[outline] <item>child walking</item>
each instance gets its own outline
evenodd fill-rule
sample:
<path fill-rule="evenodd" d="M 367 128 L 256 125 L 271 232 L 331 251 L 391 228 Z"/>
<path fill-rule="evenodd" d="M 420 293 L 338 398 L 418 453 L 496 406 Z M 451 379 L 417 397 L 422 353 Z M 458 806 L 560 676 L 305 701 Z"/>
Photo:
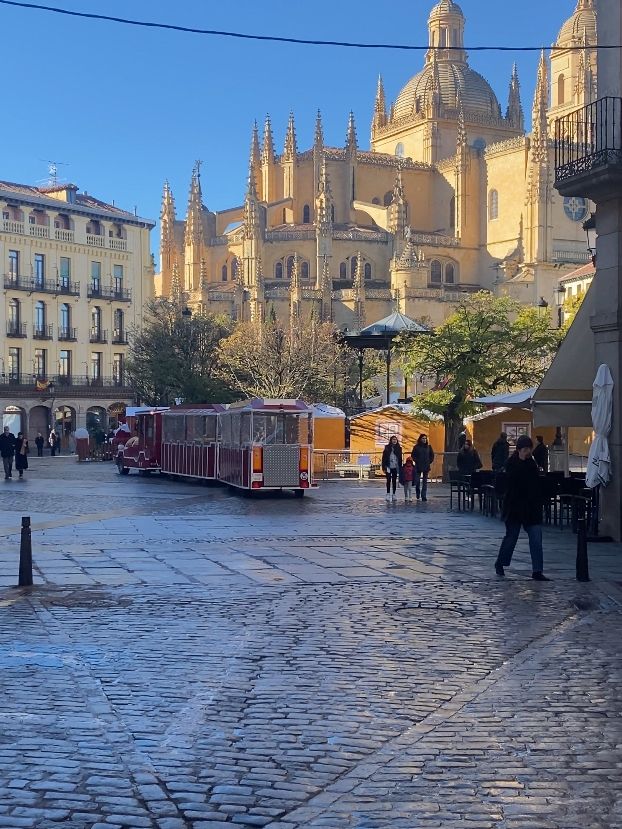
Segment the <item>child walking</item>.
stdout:
<path fill-rule="evenodd" d="M 412 502 L 412 489 L 415 472 L 415 467 L 412 458 L 408 457 L 404 463 L 402 470 L 402 478 L 401 482 L 403 486 L 405 502 L 408 503 Z"/>

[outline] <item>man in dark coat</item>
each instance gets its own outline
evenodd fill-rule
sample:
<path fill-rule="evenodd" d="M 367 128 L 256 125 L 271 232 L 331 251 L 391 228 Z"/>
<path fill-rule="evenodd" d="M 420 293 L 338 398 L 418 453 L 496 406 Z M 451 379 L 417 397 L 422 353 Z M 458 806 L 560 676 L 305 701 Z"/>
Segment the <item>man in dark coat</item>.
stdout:
<path fill-rule="evenodd" d="M 462 449 L 458 452 L 457 459 L 457 467 L 461 475 L 470 476 L 482 468 L 483 464 L 478 453 L 474 448 L 471 440 L 467 439 Z"/>
<path fill-rule="evenodd" d="M 503 516 L 506 526 L 506 533 L 501 545 L 495 565 L 496 574 L 501 577 L 505 575 L 504 568 L 510 566 L 513 553 L 520 534 L 522 526 L 528 535 L 532 562 L 532 576 L 535 581 L 549 581 L 543 573 L 542 521 L 543 509 L 543 501 L 539 469 L 532 455 L 533 443 L 529 436 L 523 434 L 517 440 L 515 453 L 511 457 L 506 465 L 507 477 Z"/>
<path fill-rule="evenodd" d="M 502 432 L 498 440 L 493 445 L 491 451 L 491 457 L 492 469 L 495 473 L 503 470 L 510 456 L 510 445 L 508 441 L 506 432 Z"/>
<path fill-rule="evenodd" d="M 433 449 L 429 443 L 427 435 L 421 434 L 411 453 L 415 468 L 415 487 L 417 500 L 427 501 L 428 478 L 435 456 Z"/>
<path fill-rule="evenodd" d="M 3 463 L 6 481 L 12 478 L 12 469 L 15 452 L 16 440 L 15 436 L 11 433 L 9 427 L 5 425 L 2 436 L 0 434 L 0 453 Z"/>
<path fill-rule="evenodd" d="M 536 436 L 536 445 L 533 451 L 533 457 L 539 468 L 544 472 L 548 472 L 549 464 L 549 452 L 548 447 L 544 444 L 544 440 L 543 436 Z"/>
<path fill-rule="evenodd" d="M 38 432 L 37 436 L 35 439 L 35 443 L 37 450 L 38 457 L 42 457 L 43 455 L 44 438 L 41 432 Z"/>

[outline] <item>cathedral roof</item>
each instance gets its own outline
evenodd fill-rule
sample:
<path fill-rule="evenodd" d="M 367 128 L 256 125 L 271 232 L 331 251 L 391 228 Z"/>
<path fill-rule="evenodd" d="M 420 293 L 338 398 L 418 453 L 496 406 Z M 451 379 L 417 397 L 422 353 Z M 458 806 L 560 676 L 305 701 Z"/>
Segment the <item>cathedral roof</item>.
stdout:
<path fill-rule="evenodd" d="M 462 10 L 459 5 L 451 0 L 440 0 L 433 8 L 430 13 L 430 18 L 438 16 L 445 16 L 446 14 L 451 13 L 463 15 Z"/>
<path fill-rule="evenodd" d="M 482 115 L 499 119 L 501 112 L 499 102 L 493 90 L 484 77 L 461 62 L 447 61 L 439 61 L 435 67 L 438 72 L 441 102 L 444 107 L 456 111 L 459 107 L 460 97 L 468 120 L 468 114 Z M 427 95 L 433 83 L 434 65 L 429 61 L 423 70 L 408 81 L 397 98 L 394 109 L 394 119 L 410 116 L 424 109 Z"/>
<path fill-rule="evenodd" d="M 584 36 L 587 38 L 587 44 L 593 46 L 597 44 L 597 14 L 594 0 L 578 0 L 577 8 L 571 18 L 566 21 L 560 31 L 556 43 L 557 46 L 569 46 L 578 44 L 583 42 Z"/>

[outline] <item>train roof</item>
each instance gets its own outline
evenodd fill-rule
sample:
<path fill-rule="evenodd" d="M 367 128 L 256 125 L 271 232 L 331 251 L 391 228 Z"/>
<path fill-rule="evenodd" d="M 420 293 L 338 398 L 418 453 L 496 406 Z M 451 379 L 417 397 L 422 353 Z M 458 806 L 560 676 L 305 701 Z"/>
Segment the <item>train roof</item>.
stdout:
<path fill-rule="evenodd" d="M 136 407 L 126 407 L 126 411 L 125 413 L 126 417 L 131 416 L 136 416 L 140 414 L 149 413 L 153 414 L 168 411 L 168 407 L 146 406 L 138 406 Z"/>
<path fill-rule="evenodd" d="M 227 404 L 221 404 L 216 403 L 212 404 L 188 404 L 174 407 L 166 411 L 166 416 L 186 416 L 184 415 L 202 416 L 219 414 L 227 409 Z"/>
<path fill-rule="evenodd" d="M 253 398 L 248 400 L 230 404 L 227 411 L 238 413 L 245 411 L 272 413 L 284 412 L 293 413 L 312 413 L 312 407 L 307 404 L 302 400 L 288 399 L 281 399 Z"/>

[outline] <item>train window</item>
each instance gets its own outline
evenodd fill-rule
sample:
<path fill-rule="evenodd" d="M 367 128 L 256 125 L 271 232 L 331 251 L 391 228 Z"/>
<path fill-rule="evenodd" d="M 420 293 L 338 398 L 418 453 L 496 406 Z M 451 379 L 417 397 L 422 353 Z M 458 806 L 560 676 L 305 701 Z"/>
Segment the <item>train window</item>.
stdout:
<path fill-rule="evenodd" d="M 207 416 L 203 416 L 203 443 L 213 443 L 216 439 L 216 424 L 217 418 L 212 415 Z"/>
<path fill-rule="evenodd" d="M 296 415 L 285 415 L 284 418 L 285 422 L 284 435 L 284 443 L 291 445 L 301 443 L 300 434 L 302 423 L 302 419 Z"/>
<path fill-rule="evenodd" d="M 221 442 L 225 445 L 230 445 L 231 441 L 231 420 L 229 416 L 224 417 L 220 418 L 220 429 L 221 433 L 220 436 Z"/>
<path fill-rule="evenodd" d="M 243 413 L 241 417 L 240 436 L 240 440 L 242 444 L 246 444 L 251 442 L 251 417 L 250 413 Z"/>
<path fill-rule="evenodd" d="M 262 415 L 264 416 L 255 415 L 254 420 L 254 440 L 268 445 L 283 444 L 283 417 L 275 414 L 272 415 Z"/>
<path fill-rule="evenodd" d="M 236 413 L 236 414 L 231 415 L 230 422 L 231 433 L 230 437 L 231 443 L 234 447 L 240 444 L 240 431 L 241 415 Z"/>
<path fill-rule="evenodd" d="M 182 416 L 165 416 L 163 419 L 163 425 L 164 441 L 169 443 L 182 442 L 185 440 L 185 418 Z"/>
<path fill-rule="evenodd" d="M 186 442 L 201 441 L 202 437 L 201 418 L 196 416 L 186 415 Z"/>

